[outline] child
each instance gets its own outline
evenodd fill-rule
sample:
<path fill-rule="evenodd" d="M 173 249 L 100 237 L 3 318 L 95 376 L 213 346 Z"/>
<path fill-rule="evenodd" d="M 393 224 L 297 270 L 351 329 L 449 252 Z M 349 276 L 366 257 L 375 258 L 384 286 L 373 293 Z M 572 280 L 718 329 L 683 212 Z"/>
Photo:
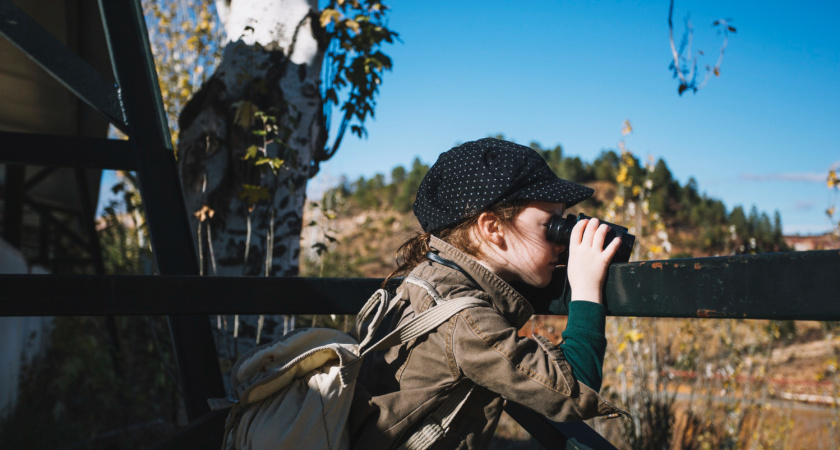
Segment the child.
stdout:
<path fill-rule="evenodd" d="M 609 262 L 620 243 L 618 237 L 603 250 L 607 228 L 596 219 L 579 221 L 573 229 L 569 251 L 568 277 L 572 293 L 567 328 L 559 347 L 542 337 L 522 338 L 517 333 L 534 312 L 529 302 L 508 283 L 518 281 L 537 287 L 547 286 L 564 248 L 546 240 L 548 219 L 594 194 L 592 189 L 558 178 L 533 149 L 490 137 L 461 145 L 442 154 L 426 175 L 419 188 L 413 210 L 425 232 L 401 245 L 398 269 L 388 277 L 409 275 L 398 289 L 406 303 L 395 318 L 402 324 L 438 303 L 467 295 L 488 301 L 487 306 L 463 310 L 432 333 L 407 344 L 367 358 L 351 414 L 351 438 L 356 449 L 396 448 L 423 426 L 446 403 L 463 403 L 435 448 L 487 448 L 493 435 L 506 400 L 514 401 L 556 421 L 579 420 L 624 413 L 599 396 L 606 340 L 604 334 L 605 313 L 601 301 L 601 289 Z"/>

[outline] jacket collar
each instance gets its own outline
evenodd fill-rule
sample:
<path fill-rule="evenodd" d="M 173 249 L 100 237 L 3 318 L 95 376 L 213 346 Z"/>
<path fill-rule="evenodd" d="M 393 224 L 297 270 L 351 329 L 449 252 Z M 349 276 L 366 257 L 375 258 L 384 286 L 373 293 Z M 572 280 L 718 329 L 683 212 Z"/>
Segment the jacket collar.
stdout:
<path fill-rule="evenodd" d="M 491 297 L 494 307 L 516 328 L 523 326 L 533 314 L 533 309 L 530 303 L 517 291 L 513 287 L 470 256 L 435 236 L 431 236 L 429 245 L 432 249 L 437 251 L 440 256 L 456 263 L 465 272 L 471 276 L 481 289 Z"/>

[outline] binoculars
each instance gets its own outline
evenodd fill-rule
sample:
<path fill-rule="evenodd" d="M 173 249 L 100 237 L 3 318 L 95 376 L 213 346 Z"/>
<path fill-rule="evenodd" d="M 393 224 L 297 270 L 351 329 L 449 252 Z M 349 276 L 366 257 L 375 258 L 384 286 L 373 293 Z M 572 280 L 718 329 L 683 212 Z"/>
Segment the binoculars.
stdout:
<path fill-rule="evenodd" d="M 590 219 L 592 218 L 581 213 L 577 216 L 570 214 L 564 218 L 559 215 L 551 216 L 547 231 L 547 238 L 552 243 L 565 245 L 568 247 L 572 230 L 576 223 L 584 219 Z M 604 249 L 608 246 L 616 236 L 621 237 L 620 246 L 610 262 L 617 263 L 628 262 L 632 252 L 635 241 L 635 235 L 629 234 L 627 228 L 604 221 L 599 222 L 606 224 L 610 227 L 604 241 Z"/>

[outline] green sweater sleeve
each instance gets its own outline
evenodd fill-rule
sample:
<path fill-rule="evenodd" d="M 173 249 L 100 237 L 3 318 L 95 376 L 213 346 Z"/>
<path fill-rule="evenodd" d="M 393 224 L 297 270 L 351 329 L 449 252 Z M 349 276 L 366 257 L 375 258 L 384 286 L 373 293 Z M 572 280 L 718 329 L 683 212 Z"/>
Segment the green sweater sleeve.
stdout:
<path fill-rule="evenodd" d="M 601 388 L 602 378 L 602 368 L 607 342 L 605 336 L 605 308 L 601 304 L 585 301 L 572 301 L 569 305 L 569 312 L 567 326 L 562 334 L 563 342 L 559 345 L 572 369 L 575 378 L 597 392 Z"/>

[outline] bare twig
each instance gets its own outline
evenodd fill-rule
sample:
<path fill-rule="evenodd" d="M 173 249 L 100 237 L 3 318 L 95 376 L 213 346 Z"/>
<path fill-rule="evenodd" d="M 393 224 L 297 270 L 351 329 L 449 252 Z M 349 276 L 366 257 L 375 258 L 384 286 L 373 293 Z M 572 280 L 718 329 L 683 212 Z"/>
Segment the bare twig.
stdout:
<path fill-rule="evenodd" d="M 678 50 L 674 38 L 673 14 L 674 6 L 674 1 L 670 0 L 668 19 L 669 39 L 673 61 L 671 68 L 675 77 L 679 79 L 678 95 L 682 95 L 687 89 L 695 93 L 707 85 L 712 75 L 719 76 L 720 70 L 728 43 L 729 32 L 735 33 L 736 29 L 730 24 L 731 19 L 719 19 L 714 21 L 712 26 L 718 27 L 718 32 L 723 34 L 723 40 L 716 64 L 712 67 L 706 66 L 706 73 L 701 83 L 697 85 L 697 70 L 698 58 L 693 55 L 692 47 L 693 39 L 693 25 L 687 17 L 685 21 L 686 30 Z M 702 51 L 697 52 L 702 55 Z"/>

